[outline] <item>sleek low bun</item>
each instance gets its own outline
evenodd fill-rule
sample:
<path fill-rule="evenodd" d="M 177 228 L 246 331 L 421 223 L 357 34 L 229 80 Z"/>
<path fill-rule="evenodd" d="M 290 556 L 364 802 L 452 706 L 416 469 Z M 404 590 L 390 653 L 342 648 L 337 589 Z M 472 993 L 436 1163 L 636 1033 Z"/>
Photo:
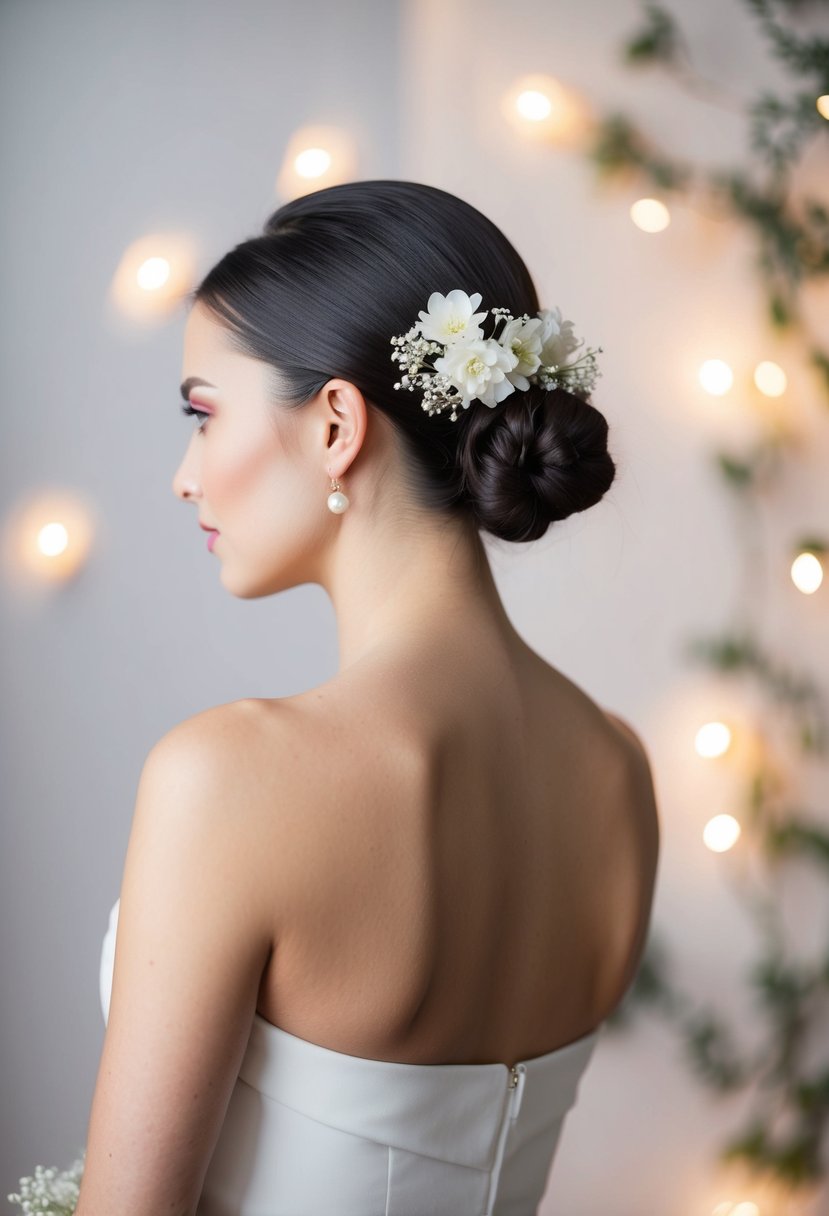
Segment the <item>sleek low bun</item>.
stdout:
<path fill-rule="evenodd" d="M 496 537 L 513 542 L 531 541 L 543 536 L 550 524 L 597 504 L 614 481 L 616 466 L 607 448 L 608 424 L 601 412 L 584 399 L 561 387 L 549 390 L 534 386 L 524 391 L 517 390 L 491 410 L 474 400 L 463 423 L 463 438 L 458 451 L 465 498 L 480 527 Z"/>

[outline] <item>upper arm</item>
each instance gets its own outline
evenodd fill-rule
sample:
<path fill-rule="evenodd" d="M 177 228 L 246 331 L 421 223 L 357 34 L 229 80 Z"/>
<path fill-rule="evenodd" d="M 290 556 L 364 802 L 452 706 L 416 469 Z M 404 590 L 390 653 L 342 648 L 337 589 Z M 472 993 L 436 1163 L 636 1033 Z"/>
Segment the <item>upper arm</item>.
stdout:
<path fill-rule="evenodd" d="M 620 993 L 626 991 L 642 960 L 650 928 L 659 857 L 661 829 L 652 769 L 646 748 L 640 737 L 629 724 L 607 711 L 603 711 L 608 720 L 618 729 L 626 744 L 625 762 L 623 766 L 625 801 L 633 810 L 638 831 L 638 845 L 636 853 L 638 859 L 637 888 L 640 896 L 635 934 L 628 957 L 628 963 L 621 981 Z"/>
<path fill-rule="evenodd" d="M 261 878 L 263 851 L 245 811 L 255 778 L 243 762 L 249 722 L 239 702 L 198 715 L 170 731 L 151 749 L 141 773 L 122 880 L 111 1002 L 91 1111 L 77 1216 L 117 1211 L 122 1216 L 187 1216 L 194 1212 L 249 1037 L 261 979 L 272 948 Z"/>

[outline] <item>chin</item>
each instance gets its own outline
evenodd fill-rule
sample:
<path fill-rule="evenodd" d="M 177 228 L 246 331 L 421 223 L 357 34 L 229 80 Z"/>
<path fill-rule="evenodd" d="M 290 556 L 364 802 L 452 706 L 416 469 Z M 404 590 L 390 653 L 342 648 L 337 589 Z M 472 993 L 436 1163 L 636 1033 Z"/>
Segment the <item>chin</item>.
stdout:
<path fill-rule="evenodd" d="M 249 579 L 245 581 L 241 579 L 233 579 L 223 565 L 221 573 L 221 580 L 223 585 L 228 592 L 237 598 L 248 600 L 267 597 L 292 588 L 307 580 L 296 580 L 290 577 L 287 571 L 272 572 L 267 578 Z"/>

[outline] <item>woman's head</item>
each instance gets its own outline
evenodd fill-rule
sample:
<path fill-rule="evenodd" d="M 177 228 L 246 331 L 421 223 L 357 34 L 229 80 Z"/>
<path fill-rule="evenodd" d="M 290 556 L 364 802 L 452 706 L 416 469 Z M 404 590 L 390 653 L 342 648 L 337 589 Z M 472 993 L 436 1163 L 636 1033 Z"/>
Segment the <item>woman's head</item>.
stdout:
<path fill-rule="evenodd" d="M 540 306 L 530 274 L 516 250 L 494 224 L 467 202 L 435 187 L 401 180 L 350 182 L 302 196 L 280 207 L 266 222 L 263 233 L 236 246 L 213 267 L 195 290 L 185 338 L 185 375 L 199 375 L 217 387 L 193 389 L 192 403 L 217 415 L 193 441 L 174 485 L 183 494 L 186 467 L 203 485 L 202 522 L 215 527 L 237 544 L 221 511 L 280 504 L 280 514 L 259 538 L 247 538 L 252 549 L 275 544 L 288 581 L 292 559 L 349 519 L 327 512 L 328 470 L 342 479 L 345 492 L 359 471 L 361 453 L 393 452 L 400 508 L 515 541 L 535 540 L 553 522 L 597 503 L 612 483 L 616 467 L 607 450 L 607 425 L 599 410 L 562 388 L 516 390 L 492 410 L 475 401 L 452 422 L 448 413 L 429 415 L 421 408 L 419 394 L 394 387 L 401 375 L 390 340 L 410 329 L 433 292 L 481 293 L 481 309 L 506 308 L 514 315 L 535 314 Z M 222 419 L 223 399 L 238 418 Z"/>

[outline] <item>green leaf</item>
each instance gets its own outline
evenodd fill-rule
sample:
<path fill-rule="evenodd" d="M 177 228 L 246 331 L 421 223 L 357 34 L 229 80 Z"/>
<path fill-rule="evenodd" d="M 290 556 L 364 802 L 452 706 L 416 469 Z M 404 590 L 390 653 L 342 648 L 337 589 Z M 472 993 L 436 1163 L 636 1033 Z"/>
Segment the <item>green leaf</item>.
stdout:
<path fill-rule="evenodd" d="M 795 1084 L 793 1095 L 793 1099 L 796 1105 L 804 1114 L 811 1115 L 819 1113 L 829 1113 L 829 1069 L 809 1080 L 802 1080 Z"/>
<path fill-rule="evenodd" d="M 784 328 L 790 324 L 792 318 L 792 314 L 787 303 L 779 293 L 773 292 L 769 300 L 769 314 L 773 325 L 778 328 Z"/>
<path fill-rule="evenodd" d="M 731 1035 L 724 1023 L 709 1011 L 691 1015 L 685 1026 L 686 1044 L 692 1064 L 698 1073 L 713 1086 L 722 1091 L 731 1090 L 743 1084 L 746 1076 L 746 1069 L 735 1056 L 735 1049 Z"/>
<path fill-rule="evenodd" d="M 815 347 L 810 349 L 809 355 L 811 364 L 817 368 L 823 375 L 825 382 L 825 386 L 829 391 L 829 354 L 819 348 Z"/>
<path fill-rule="evenodd" d="M 729 1140 L 720 1153 L 720 1159 L 724 1162 L 728 1162 L 736 1158 L 742 1158 L 752 1162 L 757 1162 L 763 1159 L 767 1150 L 767 1133 L 765 1127 L 760 1123 L 756 1121 L 751 1123 L 748 1129 L 739 1136 Z"/>
<path fill-rule="evenodd" d="M 726 479 L 733 487 L 742 488 L 751 484 L 753 480 L 755 471 L 752 463 L 738 460 L 724 453 L 717 453 L 715 459 L 717 466 Z"/>
<path fill-rule="evenodd" d="M 624 58 L 627 62 L 637 64 L 655 61 L 670 63 L 674 61 L 677 44 L 677 28 L 670 13 L 654 4 L 647 5 L 646 22 L 642 30 L 631 38 L 624 48 Z"/>
<path fill-rule="evenodd" d="M 806 536 L 796 541 L 794 547 L 797 552 L 807 552 L 815 554 L 817 556 L 825 556 L 829 547 L 825 539 L 812 536 Z"/>
<path fill-rule="evenodd" d="M 829 831 L 819 824 L 802 819 L 793 818 L 786 822 L 768 825 L 765 835 L 764 844 L 769 854 L 776 857 L 789 856 L 797 854 L 810 857 L 825 865 L 829 865 Z"/>
<path fill-rule="evenodd" d="M 688 657 L 704 661 L 720 671 L 732 671 L 755 666 L 758 662 L 758 656 L 754 642 L 749 637 L 725 637 L 723 638 L 704 638 L 692 639 L 687 646 Z"/>

